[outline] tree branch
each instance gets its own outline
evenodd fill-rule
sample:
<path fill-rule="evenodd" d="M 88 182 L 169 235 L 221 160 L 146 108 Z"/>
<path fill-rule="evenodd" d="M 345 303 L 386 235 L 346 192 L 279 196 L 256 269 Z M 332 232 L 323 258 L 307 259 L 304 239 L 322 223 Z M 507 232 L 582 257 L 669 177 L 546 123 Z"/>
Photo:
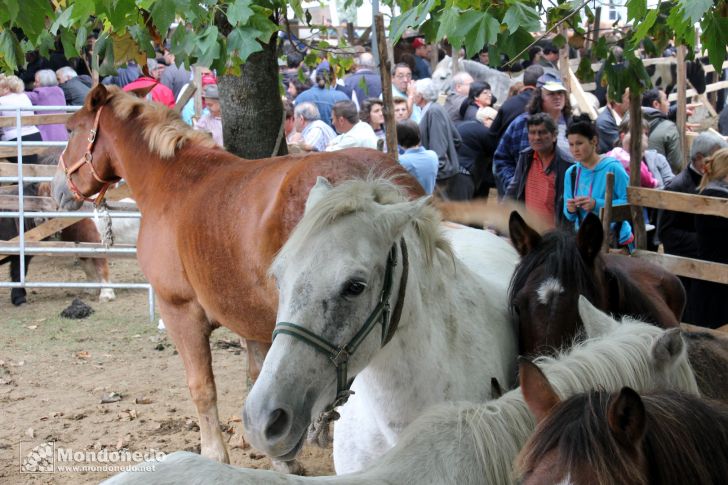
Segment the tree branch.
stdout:
<path fill-rule="evenodd" d="M 561 26 L 565 22 L 572 17 L 593 0 L 585 0 L 582 4 L 565 17 L 555 24 L 521 51 L 509 61 L 502 66 L 507 67 L 511 65 L 517 61 L 520 57 L 522 55 L 553 31 Z"/>

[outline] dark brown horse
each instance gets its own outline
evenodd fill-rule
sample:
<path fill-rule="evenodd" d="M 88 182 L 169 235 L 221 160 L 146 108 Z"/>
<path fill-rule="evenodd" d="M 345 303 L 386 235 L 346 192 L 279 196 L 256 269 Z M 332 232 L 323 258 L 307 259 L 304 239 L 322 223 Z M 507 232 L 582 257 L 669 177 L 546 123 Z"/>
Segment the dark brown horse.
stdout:
<path fill-rule="evenodd" d="M 617 316 L 630 316 L 667 328 L 678 326 L 685 304 L 685 291 L 677 277 L 660 267 L 638 259 L 616 254 L 604 254 L 600 252 L 604 235 L 600 220 L 592 214 L 587 215 L 578 232 L 555 230 L 541 235 L 526 224 L 518 212 L 512 212 L 509 223 L 511 241 L 523 258 L 513 274 L 509 291 L 509 301 L 519 325 L 519 350 L 522 355 L 549 352 L 571 343 L 583 326 L 577 310 L 577 300 L 582 294 L 599 309 Z"/>
<path fill-rule="evenodd" d="M 270 262 L 302 215 L 308 192 L 320 174 L 333 182 L 375 174 L 401 175 L 400 182 L 410 188 L 411 195 L 423 195 L 421 187 L 392 158 L 373 150 L 365 149 L 247 161 L 218 148 L 206 133 L 193 131 L 175 114 L 164 107 L 149 103 L 116 89 L 98 85 L 87 96 L 84 107 L 70 118 L 66 126 L 73 131 L 62 160 L 69 173 L 60 165 L 53 184 L 53 196 L 63 210 L 79 208 L 78 195 L 89 197 L 104 190 L 107 182 L 125 178 L 143 216 L 138 239 L 138 263 L 157 294 L 161 314 L 183 360 L 192 399 L 198 411 L 203 456 L 225 462 L 229 460 L 219 425 L 208 335 L 221 324 L 247 339 L 249 373 L 255 379 L 269 347 L 276 316 L 277 291 L 267 272 Z"/>
<path fill-rule="evenodd" d="M 541 485 L 563 483 L 578 485 L 623 485 L 674 484 L 717 485 L 726 483 L 728 474 L 728 404 L 707 400 L 674 391 L 663 391 L 643 396 L 626 386 L 618 394 L 599 391 L 573 396 L 562 403 L 544 375 L 540 374 L 521 384 L 525 400 L 538 421 L 538 426 L 516 459 L 516 472 L 523 485 Z"/>

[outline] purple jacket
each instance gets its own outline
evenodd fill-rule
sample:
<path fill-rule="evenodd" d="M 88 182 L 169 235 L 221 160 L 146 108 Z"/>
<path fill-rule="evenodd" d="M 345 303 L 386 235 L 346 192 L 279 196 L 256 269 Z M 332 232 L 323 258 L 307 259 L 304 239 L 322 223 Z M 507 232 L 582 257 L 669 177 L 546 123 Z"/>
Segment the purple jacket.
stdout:
<path fill-rule="evenodd" d="M 65 106 L 66 102 L 63 90 L 57 86 L 45 86 L 43 87 L 37 87 L 32 91 L 26 93 L 34 106 Z M 37 125 L 43 141 L 68 141 L 68 133 L 64 124 L 52 124 L 41 125 Z M 39 114 L 63 113 L 66 111 L 44 111 L 35 113 Z"/>

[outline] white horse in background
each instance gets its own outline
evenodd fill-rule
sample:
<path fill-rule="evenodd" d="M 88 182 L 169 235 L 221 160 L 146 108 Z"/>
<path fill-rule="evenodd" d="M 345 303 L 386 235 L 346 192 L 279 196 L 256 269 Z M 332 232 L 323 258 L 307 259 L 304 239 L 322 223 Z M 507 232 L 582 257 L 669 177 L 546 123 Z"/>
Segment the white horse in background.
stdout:
<path fill-rule="evenodd" d="M 153 473 L 127 472 L 108 480 L 107 485 L 220 483 L 235 484 L 348 484 L 489 485 L 513 483 L 512 462 L 534 428 L 535 420 L 528 409 L 520 389 L 514 389 L 496 400 L 485 403 L 450 403 L 437 405 L 424 413 L 404 431 L 397 445 L 362 473 L 332 477 L 300 477 L 268 471 L 237 468 L 219 463 L 188 452 L 176 452 L 156 465 Z M 648 324 L 626 319 L 620 324 L 598 310 L 582 297 L 579 302 L 580 315 L 589 339 L 554 357 L 540 357 L 536 361 L 561 398 L 598 388 L 613 392 L 627 385 L 640 392 L 661 389 L 674 389 L 697 394 L 698 389 L 680 333 L 675 329 L 666 331 Z"/>
<path fill-rule="evenodd" d="M 279 286 L 278 323 L 260 375 L 247 398 L 243 412 L 246 436 L 253 446 L 279 461 L 290 461 L 298 454 L 311 422 L 345 391 L 340 384 L 356 376 L 351 389 L 354 393 L 340 411 L 341 418 L 334 427 L 334 463 L 338 474 L 359 471 L 396 444 L 399 434 L 427 407 L 444 401 L 463 400 L 482 402 L 491 397 L 491 381 L 494 377 L 506 390 L 515 384 L 517 346 L 516 335 L 506 302 L 507 287 L 519 256 L 503 238 L 464 226 L 442 227 L 437 212 L 425 198 L 409 202 L 398 187 L 386 179 L 352 180 L 333 188 L 321 177 L 310 193 L 303 217 L 270 268 Z M 380 302 L 389 306 L 392 317 L 363 337 L 361 331 L 381 307 Z M 339 375 L 340 354 L 348 356 L 348 374 Z M 312 339 L 333 348 L 327 355 L 311 343 Z"/>
<path fill-rule="evenodd" d="M 499 104 L 501 104 L 507 99 L 509 90 L 511 85 L 515 80 L 508 74 L 475 61 L 464 59 L 460 59 L 458 63 L 461 70 L 466 72 L 472 76 L 475 81 L 487 82 L 491 87 L 492 94 L 497 98 Z M 435 87 L 440 92 L 447 93 L 451 90 L 452 72 L 452 58 L 446 55 L 437 65 L 431 76 Z"/>
<path fill-rule="evenodd" d="M 488 82 L 499 106 L 503 104 L 508 97 L 508 92 L 512 84 L 523 80 L 523 73 L 518 73 L 512 77 L 507 73 L 489 67 L 476 61 L 464 59 L 458 61 L 461 69 L 471 75 L 475 81 Z M 447 93 L 451 90 L 452 72 L 452 60 L 450 56 L 445 56 L 438 64 L 432 75 L 433 83 L 439 92 Z M 598 99 L 591 92 L 584 92 L 584 97 L 589 105 L 597 112 L 600 108 Z M 574 114 L 583 112 L 576 97 L 571 92 L 570 101 Z M 558 70 L 548 67 L 544 67 L 544 71 L 553 73 L 560 78 L 561 74 Z"/>

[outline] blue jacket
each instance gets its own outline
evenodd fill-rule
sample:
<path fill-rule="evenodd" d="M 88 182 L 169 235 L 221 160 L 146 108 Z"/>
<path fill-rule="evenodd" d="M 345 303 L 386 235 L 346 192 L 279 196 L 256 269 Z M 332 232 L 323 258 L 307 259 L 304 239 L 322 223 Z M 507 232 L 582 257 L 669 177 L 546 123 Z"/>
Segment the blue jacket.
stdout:
<path fill-rule="evenodd" d="M 333 88 L 326 87 L 322 88 L 317 85 L 299 94 L 293 103 L 297 105 L 304 102 L 312 102 L 317 106 L 321 120 L 333 127 L 331 122 L 332 108 L 336 102 L 341 101 L 350 100 L 346 94 Z"/>
<path fill-rule="evenodd" d="M 567 201 L 577 196 L 590 196 L 596 201 L 596 205 L 592 212 L 598 216 L 605 202 L 606 174 L 610 172 L 614 174 L 613 204 L 627 204 L 627 188 L 629 184 L 629 177 L 622 165 L 615 157 L 605 157 L 592 169 L 585 168 L 579 161 L 566 171 L 564 183 L 564 199 L 563 212 L 566 219 L 574 223 L 577 231 L 587 212 L 579 207 L 575 213 L 570 213 L 567 209 Z M 633 239 L 630 223 L 624 222 L 621 226 L 619 236 L 619 245 L 629 244 Z M 577 184 L 576 190 L 572 187 Z"/>

